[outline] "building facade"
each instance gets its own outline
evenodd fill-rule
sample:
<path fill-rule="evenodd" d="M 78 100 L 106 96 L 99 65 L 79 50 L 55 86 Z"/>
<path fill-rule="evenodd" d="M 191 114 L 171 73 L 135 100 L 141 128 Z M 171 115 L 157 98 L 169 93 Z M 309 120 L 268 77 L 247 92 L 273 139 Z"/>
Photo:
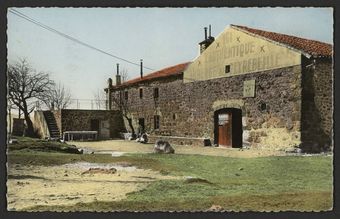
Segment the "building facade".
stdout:
<path fill-rule="evenodd" d="M 84 132 L 93 131 L 97 132 L 96 139 L 102 140 L 116 138 L 120 137 L 119 133 L 125 130 L 124 126 L 124 122 L 122 117 L 120 111 L 110 110 L 92 110 L 70 109 L 61 109 L 59 110 L 34 111 L 34 117 L 33 122 L 35 129 L 39 135 L 43 138 L 49 137 L 56 138 L 63 138 L 65 141 L 64 134 L 66 132 L 77 132 L 81 133 Z"/>
<path fill-rule="evenodd" d="M 232 25 L 222 32 L 216 39 L 205 33 L 205 40 L 199 43 L 200 47 L 200 54 L 194 61 L 173 66 L 123 83 L 110 84 L 106 89 L 109 109 L 118 109 L 126 113 L 125 124 L 127 130 L 131 131 L 131 127 L 140 127 L 149 134 L 151 139 L 164 138 L 175 144 L 216 145 L 231 147 L 239 147 L 246 146 L 270 149 L 285 149 L 295 147 L 300 147 L 306 151 L 320 151 L 329 150 L 333 144 L 333 83 L 332 60 L 332 45 L 320 42 L 277 33 L 259 30 L 241 26 Z"/>

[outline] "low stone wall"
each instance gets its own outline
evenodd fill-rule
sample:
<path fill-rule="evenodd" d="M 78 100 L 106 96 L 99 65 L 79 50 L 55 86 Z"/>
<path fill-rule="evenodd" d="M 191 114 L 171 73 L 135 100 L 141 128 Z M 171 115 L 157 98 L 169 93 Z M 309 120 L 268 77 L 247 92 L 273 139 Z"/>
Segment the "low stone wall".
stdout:
<path fill-rule="evenodd" d="M 119 132 L 123 132 L 124 128 L 123 120 L 120 112 L 113 110 L 73 110 L 65 109 L 61 111 L 61 128 L 62 126 L 61 132 L 68 131 L 90 131 L 94 129 L 91 126 L 91 120 L 99 120 L 99 136 L 103 137 L 100 139 L 107 138 L 112 138 L 119 137 Z M 105 129 L 105 136 L 100 132 Z M 106 136 L 106 131 L 108 133 Z"/>
<path fill-rule="evenodd" d="M 41 139 L 42 138 L 50 137 L 49 129 L 48 128 L 45 118 L 43 114 L 43 111 L 34 111 L 33 121 L 33 125 L 35 130 Z"/>

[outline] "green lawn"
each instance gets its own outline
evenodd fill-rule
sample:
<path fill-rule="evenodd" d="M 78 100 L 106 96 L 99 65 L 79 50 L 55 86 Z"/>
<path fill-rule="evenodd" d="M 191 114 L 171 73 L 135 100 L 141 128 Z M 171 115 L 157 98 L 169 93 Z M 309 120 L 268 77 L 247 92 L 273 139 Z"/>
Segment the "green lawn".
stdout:
<path fill-rule="evenodd" d="M 169 155 L 145 154 L 130 154 L 120 157 L 113 157 L 109 155 L 99 154 L 84 155 L 60 153 L 50 153 L 25 149 L 11 151 L 8 157 L 10 165 L 15 163 L 37 165 L 55 165 L 72 162 L 85 161 L 90 162 L 111 163 L 124 161 L 140 167 L 156 170 L 164 174 L 183 176 L 181 180 L 172 180 L 156 181 L 152 183 L 144 190 L 128 194 L 127 199 L 116 202 L 102 202 L 82 203 L 72 206 L 38 206 L 29 210 L 40 210 L 107 211 L 127 210 L 132 211 L 156 211 L 181 210 L 192 211 L 197 210 L 201 211 L 209 208 L 213 205 L 220 205 L 224 210 L 245 211 L 249 210 L 260 211 L 300 210 L 311 211 L 331 210 L 333 203 L 333 177 L 332 156 L 278 156 L 255 158 L 236 158 L 196 155 L 173 154 Z M 207 180 L 207 182 L 189 182 L 184 178 L 188 176 L 195 177 Z"/>

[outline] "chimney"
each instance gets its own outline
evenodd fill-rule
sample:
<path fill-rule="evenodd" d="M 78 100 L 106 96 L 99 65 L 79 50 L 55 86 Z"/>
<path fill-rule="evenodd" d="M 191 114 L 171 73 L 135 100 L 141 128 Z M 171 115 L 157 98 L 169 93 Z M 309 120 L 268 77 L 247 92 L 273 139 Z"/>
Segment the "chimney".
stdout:
<path fill-rule="evenodd" d="M 210 44 L 214 42 L 215 38 L 211 36 L 211 25 L 209 25 L 209 37 L 207 35 L 207 30 L 208 28 L 206 27 L 204 27 L 205 37 L 205 39 L 201 42 L 199 43 L 200 49 L 200 54 L 202 54 L 210 45 Z"/>
<path fill-rule="evenodd" d="M 143 59 L 140 59 L 140 73 L 142 79 L 143 77 Z"/>
<path fill-rule="evenodd" d="M 116 86 L 120 85 L 121 83 L 121 75 L 119 73 L 119 65 L 117 62 L 117 66 L 116 81 Z"/>
<path fill-rule="evenodd" d="M 108 88 L 106 94 L 106 108 L 107 110 L 111 110 L 112 106 L 112 93 L 111 95 L 112 89 L 112 79 L 110 78 L 107 80 L 108 84 Z"/>
<path fill-rule="evenodd" d="M 111 87 L 112 85 L 112 79 L 110 78 L 108 78 L 107 83 L 108 83 L 108 87 Z"/>

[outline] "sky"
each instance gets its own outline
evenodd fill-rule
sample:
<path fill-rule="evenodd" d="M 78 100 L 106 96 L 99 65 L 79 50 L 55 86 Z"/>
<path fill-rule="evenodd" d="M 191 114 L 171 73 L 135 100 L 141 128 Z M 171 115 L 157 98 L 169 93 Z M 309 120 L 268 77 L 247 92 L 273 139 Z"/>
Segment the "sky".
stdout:
<path fill-rule="evenodd" d="M 16 10 L 39 22 L 97 48 L 135 63 L 139 63 L 142 58 L 144 66 L 157 70 L 173 65 L 193 60 L 198 56 L 198 43 L 204 39 L 204 27 L 212 25 L 212 36 L 215 37 L 231 24 L 240 25 L 312 39 L 333 44 L 333 8 L 13 8 Z M 95 93 L 107 86 L 107 81 L 109 77 L 113 78 L 116 73 L 116 64 L 120 63 L 120 69 L 125 69 L 128 73 L 130 79 L 140 75 L 140 67 L 122 61 L 94 50 L 90 49 L 42 28 L 8 11 L 7 15 L 8 21 L 7 34 L 8 62 L 12 63 L 21 58 L 26 58 L 34 69 L 49 73 L 53 80 L 61 83 L 70 90 L 74 99 L 93 99 Z M 144 74 L 154 72 L 144 68 Z"/>

